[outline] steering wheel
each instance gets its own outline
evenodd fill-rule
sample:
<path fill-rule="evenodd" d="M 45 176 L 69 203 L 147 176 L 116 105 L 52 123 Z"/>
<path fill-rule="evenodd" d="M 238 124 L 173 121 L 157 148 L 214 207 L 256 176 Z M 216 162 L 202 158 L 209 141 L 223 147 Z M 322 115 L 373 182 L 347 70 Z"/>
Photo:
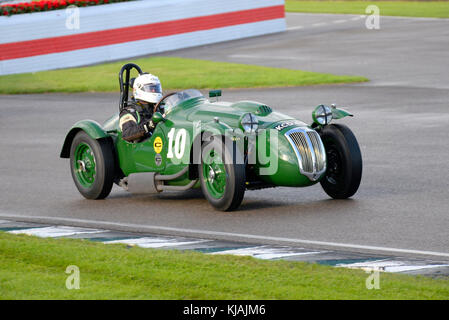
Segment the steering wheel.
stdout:
<path fill-rule="evenodd" d="M 163 101 L 167 98 L 177 93 L 178 92 L 173 92 L 169 93 L 163 96 L 159 102 L 155 105 L 153 110 L 153 114 L 157 111 L 159 111 L 159 109 Z"/>

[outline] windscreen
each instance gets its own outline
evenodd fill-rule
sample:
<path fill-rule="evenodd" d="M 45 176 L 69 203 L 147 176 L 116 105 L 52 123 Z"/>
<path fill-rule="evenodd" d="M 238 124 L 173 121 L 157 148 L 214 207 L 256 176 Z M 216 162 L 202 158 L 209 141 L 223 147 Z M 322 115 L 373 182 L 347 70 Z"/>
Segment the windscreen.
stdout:
<path fill-rule="evenodd" d="M 186 89 L 188 90 L 181 91 L 176 93 L 165 100 L 165 113 L 170 113 L 177 106 L 183 102 L 193 98 L 204 97 L 201 93 L 201 92 L 195 89 Z"/>

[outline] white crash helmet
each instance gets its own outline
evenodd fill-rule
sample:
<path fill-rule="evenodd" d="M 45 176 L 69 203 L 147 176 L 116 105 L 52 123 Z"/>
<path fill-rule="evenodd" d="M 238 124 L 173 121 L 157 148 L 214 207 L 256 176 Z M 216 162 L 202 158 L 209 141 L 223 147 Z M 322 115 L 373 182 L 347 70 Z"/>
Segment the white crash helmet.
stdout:
<path fill-rule="evenodd" d="M 133 94 L 135 99 L 144 101 L 150 103 L 157 103 L 161 100 L 162 96 L 162 89 L 161 84 L 158 77 L 154 75 L 150 74 L 141 74 L 134 80 L 133 87 Z"/>

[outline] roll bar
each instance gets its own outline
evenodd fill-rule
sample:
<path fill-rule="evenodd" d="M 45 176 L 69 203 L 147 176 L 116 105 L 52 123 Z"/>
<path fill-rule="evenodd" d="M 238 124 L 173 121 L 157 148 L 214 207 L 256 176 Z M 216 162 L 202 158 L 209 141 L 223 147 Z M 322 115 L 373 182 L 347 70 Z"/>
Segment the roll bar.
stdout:
<path fill-rule="evenodd" d="M 119 73 L 120 98 L 119 104 L 119 108 L 120 112 L 125 108 L 127 107 L 128 101 L 129 92 L 130 80 L 130 73 L 133 68 L 137 70 L 140 76 L 143 73 L 140 67 L 137 65 L 133 63 L 129 63 L 124 65 L 121 69 Z M 126 71 L 125 77 L 125 81 L 123 81 L 123 74 Z"/>

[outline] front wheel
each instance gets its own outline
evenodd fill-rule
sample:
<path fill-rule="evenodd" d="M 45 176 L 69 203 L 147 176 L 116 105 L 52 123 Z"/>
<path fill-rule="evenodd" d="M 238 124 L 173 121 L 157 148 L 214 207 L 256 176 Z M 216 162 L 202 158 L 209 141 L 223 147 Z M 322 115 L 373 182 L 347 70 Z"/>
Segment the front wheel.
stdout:
<path fill-rule="evenodd" d="M 79 192 L 87 199 L 102 199 L 108 196 L 111 191 L 113 185 L 114 171 L 114 159 L 112 147 L 112 143 L 108 140 L 104 139 L 97 140 L 93 139 L 84 131 L 80 131 L 75 136 L 72 143 L 70 153 L 70 160 L 72 177 Z"/>
<path fill-rule="evenodd" d="M 357 191 L 360 184 L 362 173 L 362 161 L 361 152 L 357 141 L 353 133 L 347 126 L 340 124 L 333 124 L 324 127 L 321 131 L 320 135 L 325 147 L 327 159 L 327 169 L 325 175 L 321 180 L 321 184 L 325 192 L 331 197 L 335 199 L 345 199 L 354 195 Z"/>
<path fill-rule="evenodd" d="M 243 199 L 245 191 L 245 165 L 237 163 L 236 159 L 239 159 L 235 142 L 231 144 L 234 150 L 228 150 L 220 137 L 216 136 L 209 142 L 202 145 L 202 160 L 198 171 L 203 193 L 211 205 L 215 208 L 222 211 L 231 211 L 237 208 L 241 203 Z"/>

